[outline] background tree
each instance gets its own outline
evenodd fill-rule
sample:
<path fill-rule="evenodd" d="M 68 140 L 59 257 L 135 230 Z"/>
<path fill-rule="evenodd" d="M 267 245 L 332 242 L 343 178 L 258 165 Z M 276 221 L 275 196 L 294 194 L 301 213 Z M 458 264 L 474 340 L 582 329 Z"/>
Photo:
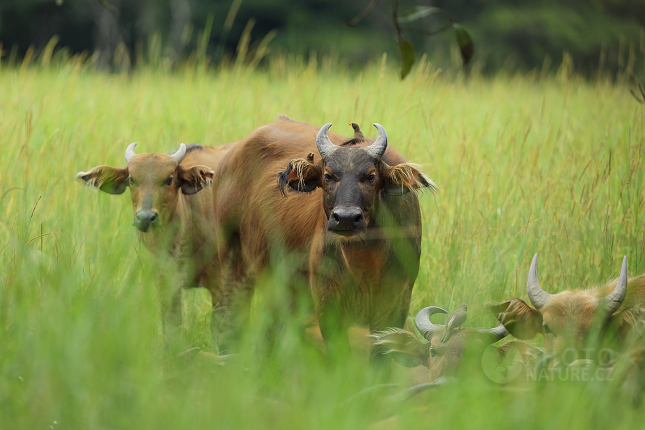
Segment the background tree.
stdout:
<path fill-rule="evenodd" d="M 3 46 L 3 58 L 11 55 L 17 59 L 25 55 L 30 45 L 42 50 L 55 34 L 59 37 L 57 46 L 65 46 L 72 53 L 101 51 L 96 63 L 99 67 L 135 65 L 153 52 L 158 52 L 171 63 L 185 59 L 199 47 L 215 61 L 224 61 L 235 56 L 236 48 L 245 28 L 249 31 L 250 49 L 257 47 L 268 34 L 277 34 L 271 45 L 272 52 L 286 52 L 306 56 L 314 54 L 338 54 L 350 64 L 358 64 L 378 58 L 384 51 L 396 58 L 403 48 L 403 65 L 410 64 L 410 44 L 417 58 L 426 53 L 430 60 L 443 66 L 451 64 L 459 28 L 466 29 L 476 43 L 478 67 L 491 73 L 501 68 L 525 70 L 545 67 L 551 62 L 559 63 L 564 51 L 568 53 L 578 71 L 591 75 L 597 70 L 613 72 L 619 68 L 642 74 L 642 65 L 634 64 L 634 58 L 645 53 L 645 0 L 571 0 L 564 2 L 553 0 L 486 1 L 482 0 L 396 0 L 377 2 L 370 0 L 347 2 L 339 0 L 230 0 L 224 1 L 202 0 L 3 0 L 0 4 L 0 42 Z M 345 22 L 361 16 L 367 6 L 370 13 L 360 24 L 350 28 Z M 468 41 L 462 33 L 462 59 L 468 57 Z M 397 19 L 393 20 L 394 3 L 398 4 Z M 251 29 L 246 28 L 251 19 L 255 20 Z"/>

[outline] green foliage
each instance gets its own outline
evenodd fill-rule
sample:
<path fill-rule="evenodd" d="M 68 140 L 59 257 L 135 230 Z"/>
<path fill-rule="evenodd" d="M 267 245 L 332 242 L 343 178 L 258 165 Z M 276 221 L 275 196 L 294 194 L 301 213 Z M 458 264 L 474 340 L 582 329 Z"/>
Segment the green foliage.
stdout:
<path fill-rule="evenodd" d="M 645 1 L 630 2 L 594 1 L 555 2 L 548 0 L 528 2 L 478 2 L 460 1 L 456 2 L 440 1 L 436 4 L 444 7 L 471 30 L 474 38 L 482 48 L 489 70 L 496 70 L 503 64 L 520 68 L 541 68 L 546 57 L 559 62 L 565 50 L 569 53 L 578 67 L 588 73 L 603 67 L 612 70 L 625 66 L 630 50 L 638 53 L 645 12 Z"/>
<path fill-rule="evenodd" d="M 197 65 L 170 72 L 144 67 L 128 75 L 98 73 L 78 57 L 64 61 L 54 53 L 50 65 L 10 67 L 0 62 L 0 133 L 4 141 L 0 165 L 0 427 L 9 429 L 34 428 L 271 428 L 336 429 L 379 428 L 546 428 L 566 424 L 569 429 L 635 428 L 644 422 L 643 407 L 631 407 L 632 396 L 615 385 L 597 381 L 541 384 L 520 390 L 495 385 L 482 377 L 479 357 L 470 357 L 460 383 L 430 391 L 401 404 L 386 396 L 398 390 L 387 385 L 362 393 L 365 388 L 383 381 L 368 370 L 364 337 L 354 335 L 355 357 L 336 369 L 328 367 L 319 350 L 303 340 L 299 327 L 285 327 L 271 359 L 262 350 L 262 333 L 271 317 L 265 299 L 291 275 L 287 266 L 263 278 L 252 315 L 252 325 L 238 362 L 223 368 L 202 356 L 186 361 L 170 356 L 163 346 L 151 256 L 136 239 L 128 193 L 116 197 L 89 190 L 74 181 L 76 172 L 101 164 L 124 166 L 123 152 L 129 142 L 138 141 L 142 151 L 167 151 L 186 141 L 214 145 L 237 140 L 282 113 L 312 124 L 358 122 L 366 132 L 368 123 L 379 122 L 387 129 L 391 145 L 423 169 L 443 189 L 438 195 L 422 194 L 423 242 L 421 268 L 412 299 L 411 316 L 428 304 L 454 309 L 462 302 L 469 303 L 469 325 L 491 327 L 496 321 L 480 306 L 486 301 L 525 296 L 525 281 L 531 255 L 540 252 L 540 281 L 550 292 L 602 282 L 617 276 L 622 255 L 628 255 L 630 276 L 645 271 L 645 167 L 645 113 L 626 87 L 603 78 L 591 83 L 572 73 L 553 78 L 546 74 L 516 75 L 505 73 L 486 79 L 475 73 L 461 82 L 420 60 L 404 82 L 397 80 L 398 70 L 385 61 L 350 74 L 344 64 L 325 57 L 318 66 L 298 58 L 273 57 L 264 71 L 225 67 L 214 73 Z M 209 349 L 209 301 L 201 290 L 185 292 L 184 344 Z M 393 367 L 392 381 L 405 386 L 423 380 L 427 372 Z M 336 131 L 351 136 L 351 127 Z"/>
<path fill-rule="evenodd" d="M 414 63 L 415 55 L 413 44 L 409 41 L 404 39 L 399 39 L 399 48 L 401 56 L 400 74 L 400 78 L 403 79 L 408 75 Z"/>
<path fill-rule="evenodd" d="M 402 39 L 402 31 L 417 32 L 428 35 L 436 35 L 452 27 L 455 31 L 457 43 L 461 53 L 464 71 L 466 69 L 474 53 L 474 44 L 472 38 L 469 33 L 442 9 L 436 7 L 416 6 L 397 17 L 398 0 L 393 1 L 393 17 L 402 60 L 401 65 L 401 79 L 404 79 L 408 73 L 414 61 L 414 45 L 410 41 Z M 432 31 L 424 29 L 401 27 L 400 24 L 410 23 L 432 15 L 443 15 L 446 22 L 438 29 Z"/>
<path fill-rule="evenodd" d="M 453 26 L 455 33 L 457 43 L 459 47 L 462 58 L 463 63 L 465 68 L 467 67 L 471 60 L 474 54 L 474 43 L 471 36 L 466 29 L 462 26 L 454 22 Z"/>
<path fill-rule="evenodd" d="M 307 55 L 315 53 L 342 56 L 352 66 L 361 66 L 385 53 L 396 56 L 398 45 L 391 12 L 392 1 L 378 2 L 370 16 L 354 28 L 345 24 L 346 19 L 359 15 L 367 2 L 339 2 L 335 0 L 285 1 L 254 0 L 215 2 L 208 0 L 169 0 L 161 1 L 139 0 L 118 1 L 106 0 L 3 0 L 0 4 L 0 43 L 3 47 L 0 57 L 11 56 L 23 58 L 32 44 L 39 51 L 57 34 L 60 46 L 70 48 L 71 54 L 92 53 L 97 50 L 106 51 L 99 34 L 111 34 L 108 30 L 98 31 L 99 22 L 104 19 L 98 11 L 107 7 L 113 11 L 118 7 L 118 26 L 112 28 L 122 39 L 121 57 L 125 51 L 135 66 L 143 62 L 141 46 L 158 46 L 162 60 L 174 64 L 189 60 L 191 53 L 201 50 L 215 63 L 232 61 L 247 24 L 253 18 L 255 23 L 249 35 L 249 47 L 252 52 L 270 33 L 275 37 L 270 44 L 272 53 Z M 467 29 L 477 46 L 477 54 L 470 62 L 481 61 L 480 69 L 490 73 L 511 67 L 525 71 L 559 63 L 565 51 L 570 55 L 577 69 L 591 77 L 598 69 L 615 73 L 629 65 L 630 59 L 642 52 L 642 28 L 645 23 L 645 1 L 607 0 L 590 1 L 579 0 L 560 2 L 552 0 L 521 1 L 435 0 L 431 6 L 411 1 L 401 2 L 400 24 L 417 30 L 402 35 L 414 45 L 417 58 L 425 55 L 444 68 L 455 63 L 453 35 L 434 35 L 450 28 L 453 19 Z M 643 64 L 631 64 L 631 72 L 643 78 Z M 213 16 L 212 32 L 207 31 L 209 16 Z M 229 21 L 229 11 L 236 10 Z M 119 41 L 112 41 L 114 51 Z"/>

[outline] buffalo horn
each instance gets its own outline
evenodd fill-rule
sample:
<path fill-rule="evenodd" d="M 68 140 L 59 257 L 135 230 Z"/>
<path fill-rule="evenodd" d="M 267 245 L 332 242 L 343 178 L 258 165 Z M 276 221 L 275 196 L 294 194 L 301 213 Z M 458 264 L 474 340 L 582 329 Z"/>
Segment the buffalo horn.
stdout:
<path fill-rule="evenodd" d="M 134 150 L 135 146 L 136 148 L 137 142 L 133 142 L 126 148 L 125 155 L 126 162 L 129 163 L 131 159 L 135 154 Z"/>
<path fill-rule="evenodd" d="M 332 143 L 328 136 L 328 130 L 332 125 L 331 123 L 327 123 L 320 129 L 317 135 L 316 139 L 316 143 L 320 154 L 323 160 L 324 160 L 336 150 L 337 146 Z"/>
<path fill-rule="evenodd" d="M 529 272 L 527 283 L 527 291 L 529 298 L 531 302 L 538 310 L 543 307 L 549 302 L 551 298 L 550 294 L 541 289 L 537 277 L 537 262 L 538 254 L 535 254 L 532 261 Z"/>
<path fill-rule="evenodd" d="M 490 336 L 491 343 L 494 343 L 504 338 L 509 334 L 504 325 L 501 324 L 494 328 L 479 328 L 477 329 L 481 334 Z"/>
<path fill-rule="evenodd" d="M 439 325 L 433 324 L 430 320 L 431 316 L 436 313 L 442 313 L 447 314 L 447 311 L 439 307 L 435 306 L 430 306 L 423 309 L 416 315 L 415 320 L 415 324 L 417 329 L 422 335 L 426 340 L 430 341 L 433 334 L 437 331 L 445 327 L 444 325 Z"/>
<path fill-rule="evenodd" d="M 384 128 L 378 123 L 372 124 L 377 128 L 378 132 L 378 136 L 376 140 L 369 146 L 365 148 L 370 154 L 378 160 L 380 160 L 386 150 L 388 141 L 387 134 Z"/>
<path fill-rule="evenodd" d="M 178 164 L 180 164 L 184 157 L 186 153 L 186 145 L 183 143 L 181 143 L 179 148 L 175 153 L 171 155 L 171 158 Z"/>
<path fill-rule="evenodd" d="M 611 294 L 602 299 L 601 299 L 605 307 L 606 311 L 610 314 L 612 314 L 618 310 L 622 304 L 622 303 L 625 298 L 627 290 L 627 259 L 625 255 L 622 265 L 620 276 L 616 286 Z"/>

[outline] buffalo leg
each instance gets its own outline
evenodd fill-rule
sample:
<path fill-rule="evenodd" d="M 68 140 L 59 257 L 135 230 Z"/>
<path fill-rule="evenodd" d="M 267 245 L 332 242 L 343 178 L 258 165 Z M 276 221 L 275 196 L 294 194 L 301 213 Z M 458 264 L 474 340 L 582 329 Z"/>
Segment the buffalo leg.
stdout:
<path fill-rule="evenodd" d="M 393 311 L 388 312 L 384 315 L 378 318 L 372 318 L 370 325 L 370 332 L 372 333 L 385 330 L 389 328 L 403 328 L 409 309 L 409 300 L 403 302 L 403 304 Z M 370 349 L 370 362 L 376 366 L 381 367 L 390 361 L 386 356 L 381 346 L 376 345 L 372 342 Z"/>
<path fill-rule="evenodd" d="M 228 307 L 219 306 L 214 302 L 212 311 L 210 324 L 211 330 L 211 334 L 213 341 L 213 346 L 217 346 L 220 354 L 225 354 L 229 348 L 228 341 L 229 336 L 225 329 L 228 315 Z"/>
<path fill-rule="evenodd" d="M 348 335 L 348 324 L 346 324 L 337 306 L 326 306 L 317 312 L 318 316 L 320 330 L 323 338 L 329 359 L 335 364 L 340 364 L 348 357 L 351 352 Z"/>
<path fill-rule="evenodd" d="M 239 283 L 227 297 L 222 298 L 218 301 L 214 294 L 211 295 L 213 304 L 213 308 L 211 320 L 211 334 L 214 342 L 218 347 L 220 354 L 225 354 L 230 352 L 235 348 L 235 344 L 239 341 L 242 335 L 242 330 L 244 326 L 250 319 L 250 302 L 252 295 L 252 289 L 244 283 Z"/>
<path fill-rule="evenodd" d="M 164 339 L 167 345 L 168 344 L 175 340 L 180 334 L 182 322 L 182 289 L 177 289 L 169 301 L 165 301 L 162 305 L 162 318 Z"/>
<path fill-rule="evenodd" d="M 222 297 L 218 300 L 213 293 L 212 296 L 212 305 L 211 324 L 210 324 L 213 343 L 213 347 L 217 347 L 221 355 L 230 352 L 232 342 L 235 336 L 235 315 L 232 315 L 229 297 Z"/>

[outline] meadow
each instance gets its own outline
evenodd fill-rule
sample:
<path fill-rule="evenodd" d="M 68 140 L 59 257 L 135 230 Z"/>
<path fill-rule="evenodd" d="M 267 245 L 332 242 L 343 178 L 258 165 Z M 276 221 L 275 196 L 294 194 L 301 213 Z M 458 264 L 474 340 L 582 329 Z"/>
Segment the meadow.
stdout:
<path fill-rule="evenodd" d="M 459 382 L 400 403 L 386 396 L 388 388 L 347 400 L 376 381 L 360 351 L 342 367 L 329 367 L 319 353 L 302 342 L 295 331 L 286 330 L 276 354 L 264 360 L 249 334 L 239 361 L 226 367 L 168 356 L 164 348 L 150 256 L 137 240 L 128 193 L 117 197 L 93 191 L 74 181 L 76 173 L 101 164 L 125 166 L 124 149 L 131 141 L 139 141 L 138 152 L 167 152 L 182 142 L 215 146 L 238 139 L 281 114 L 318 126 L 331 121 L 334 132 L 351 136 L 350 121 L 359 123 L 371 138 L 376 134 L 370 123 L 379 122 L 387 129 L 391 145 L 423 168 L 442 190 L 439 194 L 421 193 L 423 228 L 421 267 L 413 295 L 410 316 L 431 304 L 453 310 L 463 302 L 470 304 L 468 326 L 491 327 L 497 324 L 483 302 L 526 297 L 525 284 L 531 257 L 540 252 L 540 282 L 548 292 L 599 284 L 618 276 L 623 254 L 628 256 L 630 276 L 645 272 L 645 113 L 624 84 L 604 76 L 591 81 L 580 78 L 564 64 L 557 73 L 501 74 L 491 77 L 445 72 L 422 60 L 403 83 L 395 66 L 384 60 L 352 72 L 333 59 L 307 63 L 291 58 L 274 58 L 260 71 L 239 65 L 219 70 L 198 65 L 170 72 L 148 67 L 129 74 L 99 74 L 80 60 L 0 68 L 0 429 L 230 428 L 330 429 L 430 427 L 443 428 L 633 428 L 645 422 L 644 406 L 633 406 L 630 397 L 607 382 L 593 381 L 545 384 L 517 391 L 465 373 Z M 211 350 L 208 324 L 210 303 L 204 291 L 185 292 L 183 335 L 189 345 Z M 257 295 L 251 325 L 263 324 L 262 294 Z M 407 371 L 395 367 L 391 380 L 403 385 L 411 383 Z M 280 287 L 280 273 L 266 279 L 261 289 Z"/>

